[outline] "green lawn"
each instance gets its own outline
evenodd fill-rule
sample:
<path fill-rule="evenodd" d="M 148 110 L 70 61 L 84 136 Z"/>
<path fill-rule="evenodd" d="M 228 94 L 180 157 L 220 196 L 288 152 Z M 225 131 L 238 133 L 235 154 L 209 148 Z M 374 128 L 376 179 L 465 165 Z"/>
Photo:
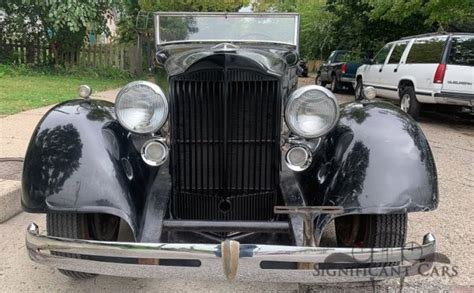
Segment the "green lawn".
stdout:
<path fill-rule="evenodd" d="M 78 97 L 78 86 L 81 84 L 86 84 L 92 87 L 94 93 L 96 92 L 123 86 L 129 81 L 125 79 L 108 79 L 97 77 L 81 77 L 62 75 L 22 75 L 16 76 L 0 75 L 0 115 L 8 115 L 27 110 L 57 103 L 70 99 Z"/>

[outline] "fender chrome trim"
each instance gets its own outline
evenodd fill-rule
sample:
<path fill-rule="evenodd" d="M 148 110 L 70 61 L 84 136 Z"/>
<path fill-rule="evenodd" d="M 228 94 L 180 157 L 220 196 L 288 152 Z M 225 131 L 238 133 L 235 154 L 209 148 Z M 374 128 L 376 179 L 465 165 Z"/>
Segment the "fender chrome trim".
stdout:
<path fill-rule="evenodd" d="M 39 227 L 33 223 L 28 226 L 26 237 L 26 245 L 30 258 L 35 262 L 60 269 L 115 276 L 142 278 L 180 278 L 184 276 L 202 280 L 230 280 L 305 283 L 354 282 L 380 280 L 390 278 L 401 278 L 430 271 L 433 265 L 436 241 L 432 234 L 426 234 L 422 245 L 391 248 L 336 248 L 243 244 L 227 240 L 219 244 L 144 243 L 122 242 L 114 242 L 72 239 L 48 236 L 39 233 Z M 319 269 L 321 263 L 328 263 L 330 256 L 334 260 L 337 255 L 349 256 L 361 263 L 384 263 L 401 262 L 400 265 L 353 269 Z M 313 269 L 267 269 L 261 267 L 261 262 L 292 262 L 313 263 Z M 147 259 L 165 259 L 200 260 L 200 267 L 159 265 L 159 261 L 147 263 Z M 97 259 L 76 258 L 71 253 L 92 256 Z M 66 255 L 51 254 L 50 251 L 66 253 Z M 329 263 L 342 262 L 340 257 L 338 261 L 330 261 Z"/>

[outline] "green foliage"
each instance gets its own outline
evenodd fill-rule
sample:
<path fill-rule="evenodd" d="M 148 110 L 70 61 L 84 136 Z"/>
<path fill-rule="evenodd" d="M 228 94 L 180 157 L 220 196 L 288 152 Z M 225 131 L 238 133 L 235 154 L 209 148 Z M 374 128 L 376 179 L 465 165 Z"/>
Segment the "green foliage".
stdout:
<path fill-rule="evenodd" d="M 330 48 L 330 44 L 334 41 L 336 30 L 335 32 L 334 22 L 335 18 L 334 15 L 325 8 L 325 1 L 299 1 L 297 5 L 297 10 L 300 14 L 301 19 L 300 22 L 300 54 L 306 58 L 311 59 L 322 59 L 324 54 Z"/>
<path fill-rule="evenodd" d="M 167 97 L 169 93 L 168 79 L 168 75 L 166 72 L 164 68 L 162 68 L 156 67 L 155 69 L 154 67 L 153 77 L 156 84 L 160 86 L 160 87 L 164 92 Z"/>
<path fill-rule="evenodd" d="M 0 79 L 1 77 L 10 76 L 15 76 L 19 75 L 28 74 L 28 69 L 25 68 L 25 66 L 9 66 L 11 65 L 0 64 Z"/>
<path fill-rule="evenodd" d="M 0 7 L 9 15 L 3 29 L 16 38 L 28 43 L 40 39 L 47 39 L 54 50 L 68 50 L 81 47 L 87 32 L 94 31 L 98 34 L 107 31 L 105 15 L 112 9 L 117 9 L 121 12 L 118 27 L 121 42 L 130 42 L 136 40 L 138 32 L 152 37 L 152 11 L 237 11 L 243 7 L 250 7 L 253 11 L 282 12 L 299 12 L 301 16 L 300 50 L 303 57 L 323 59 L 334 49 L 350 49 L 357 55 L 362 52 L 378 50 L 384 43 L 404 36 L 441 30 L 456 31 L 474 31 L 474 6 L 472 0 L 361 0 L 357 1 L 337 0 L 180 0 L 47 0 L 40 1 L 31 0 L 0 0 Z"/>
<path fill-rule="evenodd" d="M 296 2 L 299 0 L 281 0 L 277 1 L 269 0 L 262 0 L 258 1 L 252 1 L 251 5 L 252 7 L 252 11 L 259 12 L 296 12 L 297 10 L 297 6 Z M 313 2 L 314 0 L 309 0 L 305 2 Z M 316 1 L 321 2 L 317 0 L 316 0 Z"/>
<path fill-rule="evenodd" d="M 136 39 L 138 31 L 150 35 L 152 34 L 153 26 L 152 28 L 153 20 L 151 17 L 153 12 L 162 11 L 179 11 L 226 12 L 235 12 L 245 6 L 249 5 L 250 0 L 226 0 L 222 1 L 216 0 L 123 0 L 124 5 L 123 10 L 124 14 L 118 24 L 118 29 L 121 42 L 129 42 Z"/>
<path fill-rule="evenodd" d="M 426 24 L 420 14 L 413 14 L 400 24 L 396 24 L 388 20 L 377 18 L 370 18 L 371 7 L 368 3 L 360 1 L 339 1 L 328 1 L 326 8 L 334 15 L 333 26 L 335 31 L 333 41 L 331 45 L 332 49 L 345 49 L 354 51 L 356 55 L 368 52 L 371 54 L 377 51 L 386 43 L 390 41 L 396 40 L 404 36 L 424 33 L 432 31 L 432 28 Z"/>
<path fill-rule="evenodd" d="M 333 49 L 344 49 L 352 51 L 351 56 L 357 56 L 374 53 L 386 43 L 405 36 L 437 31 L 437 30 L 460 31 L 474 31 L 474 6 L 472 0 L 362 0 L 358 1 L 336 0 L 261 0 L 252 2 L 252 6 L 255 11 L 265 11 L 282 12 L 286 11 L 299 12 L 301 16 L 300 37 L 300 52 L 302 56 L 311 59 L 325 59 Z"/>
<path fill-rule="evenodd" d="M 141 10 L 153 12 L 160 11 L 226 11 L 230 12 L 234 11 L 238 11 L 242 7 L 248 5 L 250 1 L 248 0 L 230 0 L 220 1 L 198 0 L 138 0 Z"/>
<path fill-rule="evenodd" d="M 448 29 L 452 25 L 464 25 L 468 23 L 472 23 L 474 18 L 474 4 L 472 0 L 412 0 L 408 1 L 402 0 L 366 0 L 371 8 L 369 15 L 372 20 L 380 19 L 389 21 L 396 24 L 400 24 L 414 15 L 420 15 L 426 24 L 431 25 L 435 25 L 442 29 Z"/>
<path fill-rule="evenodd" d="M 69 66 L 67 67 L 63 66 L 43 65 L 43 66 L 23 64 L 15 65 L 0 64 L 0 77 L 5 76 L 13 77 L 22 76 L 57 76 L 72 77 L 76 78 L 80 77 L 89 78 L 112 79 L 121 79 L 126 80 L 134 78 L 130 73 L 113 67 L 101 67 L 95 68 L 87 66 Z"/>
<path fill-rule="evenodd" d="M 94 77 L 104 79 L 131 79 L 134 77 L 128 72 L 111 66 L 105 67 L 95 67 L 97 68 L 85 66 L 61 67 L 55 67 L 53 72 L 51 68 L 47 68 L 47 72 L 59 75 L 76 76 L 90 77 Z"/>
<path fill-rule="evenodd" d="M 131 42 L 135 40 L 137 35 L 136 26 L 136 19 L 138 14 L 140 10 L 140 7 L 137 0 L 122 0 L 121 15 L 117 24 L 117 30 L 119 37 L 119 41 L 123 43 L 127 43 Z"/>
<path fill-rule="evenodd" d="M 106 24 L 106 13 L 121 1 L 119 0 L 47 0 L 43 1 L 29 0 L 9 0 L 0 2 L 0 9 L 2 9 L 8 14 L 3 27 L 4 34 L 11 38 L 26 41 L 35 41 L 39 38 L 47 39 L 53 47 L 58 50 L 71 50 L 78 49 L 83 43 L 87 31 L 93 31 L 99 34 L 108 31 Z"/>
<path fill-rule="evenodd" d="M 370 0 L 355 1 L 328 0 L 326 7 L 334 16 L 333 25 L 336 32 L 331 47 L 335 49 L 348 49 L 360 53 L 369 52 L 369 54 L 376 52 L 386 43 L 406 36 L 432 32 L 439 30 L 458 31 L 472 31 L 474 23 L 474 17 L 472 0 L 461 0 L 457 1 L 445 0 Z"/>

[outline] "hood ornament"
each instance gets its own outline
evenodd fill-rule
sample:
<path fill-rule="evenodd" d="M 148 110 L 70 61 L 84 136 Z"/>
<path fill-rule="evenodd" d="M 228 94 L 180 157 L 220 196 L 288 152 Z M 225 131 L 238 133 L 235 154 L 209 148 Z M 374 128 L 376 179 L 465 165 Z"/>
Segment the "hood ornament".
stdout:
<path fill-rule="evenodd" d="M 240 47 L 236 45 L 231 43 L 220 43 L 210 48 L 214 51 L 217 52 L 236 52 L 239 48 Z"/>

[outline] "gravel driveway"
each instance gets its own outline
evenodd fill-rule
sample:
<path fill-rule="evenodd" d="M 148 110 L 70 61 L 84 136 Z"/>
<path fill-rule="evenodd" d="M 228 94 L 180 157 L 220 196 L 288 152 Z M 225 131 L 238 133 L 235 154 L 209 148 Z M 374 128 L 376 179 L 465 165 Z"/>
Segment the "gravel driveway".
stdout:
<path fill-rule="evenodd" d="M 474 289 L 474 257 L 473 253 L 474 243 L 474 217 L 472 211 L 474 204 L 474 124 L 470 121 L 461 120 L 453 116 L 445 116 L 437 114 L 425 114 L 419 123 L 430 143 L 437 164 L 440 190 L 440 204 L 437 211 L 426 213 L 417 213 L 409 215 L 408 240 L 419 242 L 427 231 L 434 233 L 437 239 L 438 251 L 450 259 L 451 265 L 438 263 L 431 276 L 419 276 L 406 279 L 404 285 L 406 289 L 428 290 L 457 289 L 469 291 Z M 75 281 L 68 279 L 52 269 L 35 264 L 28 259 L 24 245 L 24 233 L 28 224 L 33 221 L 37 222 L 41 227 L 45 227 L 44 216 L 23 213 L 0 225 L 0 291 L 69 291 L 73 290 L 88 291 L 94 290 L 117 291 L 213 291 L 217 292 L 266 291 L 293 292 L 298 289 L 297 284 L 224 282 L 207 282 L 183 279 L 165 280 L 135 279 L 101 276 L 93 280 L 83 281 Z M 372 283 L 309 287 L 314 291 L 336 291 L 340 292 L 350 289 L 360 291 L 372 290 Z M 377 289 L 396 289 L 400 287 L 398 279 L 376 283 Z M 352 100 L 352 96 L 347 94 L 337 94 L 338 98 L 342 103 Z M 301 83 L 312 83 L 312 79 L 303 79 Z M 444 277 L 442 271 L 442 266 L 446 267 Z"/>

